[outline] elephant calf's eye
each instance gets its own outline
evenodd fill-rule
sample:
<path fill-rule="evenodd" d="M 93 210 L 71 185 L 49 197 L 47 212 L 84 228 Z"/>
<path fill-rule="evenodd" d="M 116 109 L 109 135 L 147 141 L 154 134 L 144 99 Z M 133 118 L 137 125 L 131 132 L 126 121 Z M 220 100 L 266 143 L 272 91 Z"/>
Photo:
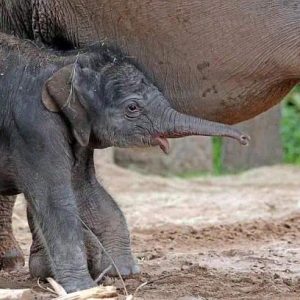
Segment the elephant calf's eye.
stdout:
<path fill-rule="evenodd" d="M 134 104 L 129 104 L 128 106 L 128 110 L 131 112 L 133 112 L 137 111 L 137 106 Z"/>
<path fill-rule="evenodd" d="M 137 103 L 131 103 L 126 106 L 126 110 L 125 113 L 127 118 L 135 118 L 139 116 L 140 114 L 140 108 Z"/>

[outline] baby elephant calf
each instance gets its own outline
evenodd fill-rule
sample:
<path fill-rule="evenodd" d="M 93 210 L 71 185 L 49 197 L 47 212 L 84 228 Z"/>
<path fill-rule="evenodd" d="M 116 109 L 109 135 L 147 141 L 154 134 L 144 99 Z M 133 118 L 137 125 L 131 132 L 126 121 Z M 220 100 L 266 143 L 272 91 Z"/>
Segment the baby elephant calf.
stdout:
<path fill-rule="evenodd" d="M 110 147 L 159 146 L 164 152 L 168 152 L 169 146 L 167 139 L 193 135 L 212 135 L 233 137 L 245 145 L 248 141 L 248 137 L 228 126 L 199 119 L 184 115 L 172 109 L 163 95 L 137 68 L 123 60 L 117 59 L 107 50 L 95 47 L 83 50 L 79 53 L 61 53 L 43 49 L 39 49 L 30 43 L 0 33 L 0 195 L 15 195 L 24 192 L 29 208 L 29 221 L 34 240 L 30 260 L 30 271 L 35 276 L 43 277 L 51 275 L 69 292 L 95 286 L 92 277 L 97 275 L 111 264 L 108 257 L 101 254 L 96 242 L 90 243 L 93 238 L 87 235 L 83 222 L 91 229 L 95 237 L 100 240 L 122 274 L 126 275 L 138 272 L 131 250 L 129 234 L 124 216 L 117 205 L 96 179 L 93 160 L 93 149 Z M 2 259 L 7 258 L 12 247 L 8 246 L 2 254 Z M 117 271 L 112 268 L 111 275 Z"/>

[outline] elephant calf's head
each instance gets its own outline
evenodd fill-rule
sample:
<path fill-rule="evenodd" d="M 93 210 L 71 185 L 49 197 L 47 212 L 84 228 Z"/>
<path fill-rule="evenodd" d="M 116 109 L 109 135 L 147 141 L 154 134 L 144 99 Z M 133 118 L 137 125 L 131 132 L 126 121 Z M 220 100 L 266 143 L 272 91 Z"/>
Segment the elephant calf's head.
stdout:
<path fill-rule="evenodd" d="M 89 145 L 96 148 L 102 148 L 112 146 L 124 147 L 141 146 L 159 146 L 167 154 L 169 147 L 167 139 L 193 135 L 216 136 L 225 136 L 237 139 L 242 144 L 247 144 L 249 140 L 248 136 L 229 126 L 196 118 L 182 114 L 172 109 L 169 103 L 159 90 L 136 68 L 128 63 L 121 63 L 110 63 L 103 66 L 96 71 L 89 68 L 83 68 L 77 63 L 62 68 L 45 83 L 43 90 L 43 103 L 50 111 L 61 111 L 68 120 L 75 138 L 83 146 Z"/>

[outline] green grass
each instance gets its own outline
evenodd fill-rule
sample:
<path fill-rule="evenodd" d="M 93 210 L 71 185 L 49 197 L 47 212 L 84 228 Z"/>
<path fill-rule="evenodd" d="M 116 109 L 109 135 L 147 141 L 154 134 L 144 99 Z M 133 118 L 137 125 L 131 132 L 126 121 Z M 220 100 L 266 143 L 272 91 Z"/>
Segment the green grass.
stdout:
<path fill-rule="evenodd" d="M 286 98 L 282 105 L 281 135 L 283 144 L 284 154 L 284 162 L 291 164 L 300 164 L 300 86 L 297 86 Z"/>
<path fill-rule="evenodd" d="M 213 174 L 216 175 L 220 175 L 224 174 L 222 159 L 222 146 L 223 148 L 222 142 L 222 138 L 217 137 L 213 137 L 212 139 L 213 151 Z"/>

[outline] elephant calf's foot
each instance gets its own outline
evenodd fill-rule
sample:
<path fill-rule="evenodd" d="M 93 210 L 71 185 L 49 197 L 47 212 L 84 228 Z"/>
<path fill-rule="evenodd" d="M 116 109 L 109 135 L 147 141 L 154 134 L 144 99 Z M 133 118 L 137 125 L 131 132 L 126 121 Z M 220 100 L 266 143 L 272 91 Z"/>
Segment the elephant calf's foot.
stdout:
<path fill-rule="evenodd" d="M 98 240 L 92 235 L 88 232 L 85 231 L 85 243 L 88 261 L 88 266 L 90 274 L 93 279 L 97 279 L 100 274 L 110 266 L 113 265 L 106 274 L 115 277 L 119 275 L 112 263 L 110 257 L 109 259 L 105 253 L 104 255 Z M 44 252 L 44 249 L 41 243 L 39 243 L 38 239 L 35 237 L 32 244 L 30 253 L 29 264 L 29 268 L 31 276 L 37 278 L 45 279 L 48 277 L 53 277 L 50 265 Z M 140 273 L 140 269 L 132 255 L 130 249 L 125 249 L 123 254 L 119 255 L 108 253 L 111 257 L 116 265 L 118 270 L 122 276 L 127 276 L 136 274 Z"/>
<path fill-rule="evenodd" d="M 96 287 L 98 285 L 90 278 L 83 279 L 82 276 L 78 276 L 78 277 L 71 279 L 73 280 L 68 280 L 68 282 L 57 281 L 64 287 L 64 288 L 67 293 L 71 293 L 88 289 Z"/>
<path fill-rule="evenodd" d="M 128 276 L 140 273 L 140 269 L 139 267 L 132 256 L 124 256 L 112 257 L 117 268 L 121 276 Z M 109 267 L 113 263 L 108 259 L 106 255 L 105 254 L 102 260 L 101 267 L 102 271 Z M 115 267 L 111 266 L 113 267 L 107 272 L 107 275 L 115 277 L 119 275 Z"/>
<path fill-rule="evenodd" d="M 10 236 L 4 240 L 0 240 L 0 268 L 1 270 L 10 271 L 14 271 L 19 269 L 24 266 L 25 262 L 23 254 L 19 246 L 13 236 Z"/>
<path fill-rule="evenodd" d="M 141 272 L 131 252 L 130 248 L 120 249 L 118 244 L 113 251 L 106 250 L 110 256 L 110 259 L 103 251 L 100 242 L 96 237 L 96 236 L 85 230 L 85 244 L 87 253 L 89 270 L 92 278 L 97 279 L 100 274 L 111 266 L 111 268 L 105 273 L 108 275 L 113 277 L 118 276 L 118 273 L 113 265 L 111 259 L 113 260 L 119 272 L 123 276 L 127 276 L 137 274 Z M 102 240 L 102 245 L 106 242 Z M 117 252 L 118 249 L 118 254 L 112 252 Z"/>
<path fill-rule="evenodd" d="M 53 275 L 50 268 L 50 265 L 42 249 L 37 252 L 31 252 L 30 254 L 29 263 L 29 267 L 30 275 L 34 278 L 40 278 L 44 280 L 48 277 L 52 277 Z"/>
<path fill-rule="evenodd" d="M 50 265 L 42 249 L 37 252 L 33 252 L 30 254 L 29 265 L 30 275 L 35 278 L 39 278 L 44 280 L 48 277 L 55 277 L 51 270 Z M 97 286 L 95 282 L 90 278 L 84 278 L 78 275 L 78 279 L 74 277 L 72 280 L 68 280 L 68 282 L 64 282 L 64 280 L 60 280 L 59 283 L 63 285 L 64 289 L 69 293 L 87 289 Z"/>

